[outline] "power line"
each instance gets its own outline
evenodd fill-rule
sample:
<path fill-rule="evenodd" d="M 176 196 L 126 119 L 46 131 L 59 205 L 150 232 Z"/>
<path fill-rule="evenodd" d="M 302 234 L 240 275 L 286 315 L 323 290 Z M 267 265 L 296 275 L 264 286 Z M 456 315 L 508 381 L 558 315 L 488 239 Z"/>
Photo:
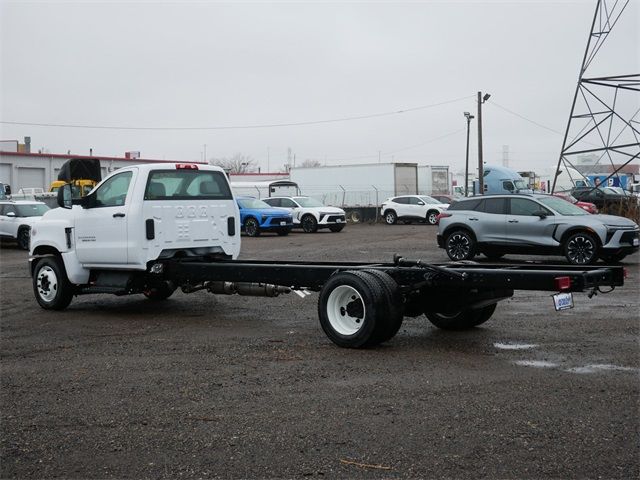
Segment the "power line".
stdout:
<path fill-rule="evenodd" d="M 487 104 L 492 105 L 524 120 L 544 129 L 563 136 L 563 133 L 559 131 L 539 123 L 535 121 L 509 109 L 499 104 L 492 100 L 492 101 Z"/>
<path fill-rule="evenodd" d="M 72 124 L 40 123 L 34 122 L 0 121 L 1 124 L 12 125 L 42 127 L 91 129 L 120 130 L 153 131 L 162 131 L 219 130 L 246 129 L 269 128 L 314 125 L 368 119 L 401 114 L 432 108 L 456 102 L 470 98 L 472 96 L 465 96 L 441 102 L 386 112 L 356 115 L 329 119 L 306 121 L 280 123 L 241 125 L 205 126 L 161 127 L 137 126 L 88 125 Z"/>

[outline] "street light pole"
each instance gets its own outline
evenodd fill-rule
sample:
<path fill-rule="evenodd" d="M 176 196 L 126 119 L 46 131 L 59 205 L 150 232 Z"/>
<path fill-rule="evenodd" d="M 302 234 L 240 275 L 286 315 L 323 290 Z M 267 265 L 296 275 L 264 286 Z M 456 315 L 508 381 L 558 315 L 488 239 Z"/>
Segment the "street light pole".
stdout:
<path fill-rule="evenodd" d="M 467 129 L 466 152 L 465 176 L 465 183 L 465 197 L 468 197 L 468 181 L 469 171 L 468 173 L 469 167 L 469 143 L 470 127 L 470 123 L 471 119 L 476 118 L 468 112 L 464 112 L 464 116 L 466 117 L 467 121 Z"/>
<path fill-rule="evenodd" d="M 483 164 L 482 121 L 482 104 L 490 98 L 491 94 L 485 94 L 484 97 L 480 91 L 477 93 L 478 111 L 478 162 L 479 190 L 478 195 L 484 195 L 483 168 Z"/>

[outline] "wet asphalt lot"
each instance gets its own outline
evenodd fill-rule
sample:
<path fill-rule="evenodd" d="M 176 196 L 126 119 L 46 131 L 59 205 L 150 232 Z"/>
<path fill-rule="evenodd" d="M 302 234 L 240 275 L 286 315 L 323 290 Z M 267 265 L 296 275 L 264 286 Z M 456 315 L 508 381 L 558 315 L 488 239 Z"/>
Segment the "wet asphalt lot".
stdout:
<path fill-rule="evenodd" d="M 630 274 L 624 288 L 593 298 L 576 293 L 574 310 L 556 314 L 547 292 L 519 292 L 499 306 L 493 318 L 476 330 L 460 333 L 438 331 L 423 318 L 407 319 L 396 338 L 374 350 L 348 350 L 335 347 L 323 334 L 316 317 L 317 293 L 303 299 L 291 294 L 276 299 L 177 293 L 168 301 L 154 304 L 141 296 L 121 297 L 91 295 L 77 298 L 65 312 L 43 312 L 34 301 L 27 269 L 27 254 L 6 242 L 0 250 L 1 378 L 0 448 L 1 478 L 152 478 L 203 477 L 242 478 L 304 477 L 345 478 L 639 478 L 639 359 L 639 255 L 624 260 Z M 394 253 L 435 262 L 445 261 L 445 254 L 435 246 L 435 228 L 424 225 L 350 225 L 342 232 L 243 239 L 243 259 L 389 261 Z M 562 262 L 560 258 L 508 257 L 508 261 Z"/>

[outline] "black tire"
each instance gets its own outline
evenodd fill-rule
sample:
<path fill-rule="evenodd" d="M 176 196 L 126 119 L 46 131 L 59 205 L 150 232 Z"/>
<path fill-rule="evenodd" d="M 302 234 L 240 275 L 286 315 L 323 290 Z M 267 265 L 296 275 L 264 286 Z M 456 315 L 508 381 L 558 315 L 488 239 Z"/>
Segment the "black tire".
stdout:
<path fill-rule="evenodd" d="M 435 210 L 431 210 L 429 211 L 428 211 L 426 216 L 426 220 L 429 225 L 436 225 L 438 222 L 437 216 L 439 215 L 439 212 Z"/>
<path fill-rule="evenodd" d="M 473 238 L 470 233 L 464 230 L 456 230 L 447 235 L 445 243 L 446 252 L 450 259 L 454 261 L 469 260 L 473 259 L 476 253 L 476 246 Z"/>
<path fill-rule="evenodd" d="M 606 255 L 600 255 L 600 258 L 606 263 L 618 263 L 622 261 L 627 255 L 626 253 L 618 253 L 620 254 Z"/>
<path fill-rule="evenodd" d="M 395 336 L 401 327 L 404 318 L 403 305 L 403 300 L 396 282 L 390 275 L 383 271 L 372 269 L 362 270 L 376 278 L 385 292 L 386 296 L 385 303 L 388 310 L 384 313 L 387 317 L 387 328 L 381 334 L 380 343 L 388 341 Z"/>
<path fill-rule="evenodd" d="M 361 222 L 363 217 L 362 213 L 358 210 L 354 210 L 349 214 L 349 218 L 352 223 L 357 223 Z"/>
<path fill-rule="evenodd" d="M 395 211 L 391 210 L 387 210 L 384 214 L 384 219 L 386 224 L 391 225 L 392 225 L 396 224 L 397 220 L 397 215 Z"/>
<path fill-rule="evenodd" d="M 178 288 L 170 281 L 166 281 L 159 285 L 152 287 L 142 292 L 149 299 L 155 301 L 160 301 L 168 299 L 175 291 Z"/>
<path fill-rule="evenodd" d="M 17 236 L 17 243 L 20 248 L 24 250 L 29 250 L 30 244 L 30 229 L 27 227 L 23 227 L 19 229 Z"/>
<path fill-rule="evenodd" d="M 291 232 L 291 228 L 282 228 L 277 230 L 276 231 L 277 235 L 282 236 L 286 236 Z"/>
<path fill-rule="evenodd" d="M 578 232 L 569 236 L 564 243 L 563 248 L 565 256 L 569 263 L 575 265 L 589 265 L 595 263 L 598 258 L 598 244 L 593 235 L 585 232 Z"/>
<path fill-rule="evenodd" d="M 260 235 L 260 229 L 258 221 L 254 217 L 249 217 L 244 221 L 244 226 L 245 234 L 250 237 L 256 237 Z"/>
<path fill-rule="evenodd" d="M 36 264 L 33 272 L 32 283 L 35 296 L 38 303 L 43 309 L 52 310 L 64 310 L 71 302 L 75 290 L 72 284 L 68 280 L 62 259 L 56 256 L 51 256 L 39 259 Z"/>
<path fill-rule="evenodd" d="M 432 324 L 441 329 L 446 330 L 453 330 L 458 331 L 471 329 L 487 321 L 493 314 L 496 308 L 497 304 L 493 304 L 474 310 L 468 309 L 450 313 L 428 312 L 425 315 Z"/>
<path fill-rule="evenodd" d="M 318 303 L 318 313 L 322 329 L 331 341 L 340 347 L 351 348 L 359 348 L 370 347 L 378 344 L 388 328 L 385 316 L 386 310 L 386 295 L 379 281 L 369 273 L 356 271 L 345 271 L 334 274 L 325 284 L 320 292 Z"/>
<path fill-rule="evenodd" d="M 338 225 L 332 225 L 329 227 L 330 231 L 336 233 L 340 232 L 344 229 L 345 225 L 344 224 L 340 224 Z"/>
<path fill-rule="evenodd" d="M 318 227 L 316 218 L 311 214 L 305 214 L 301 219 L 301 224 L 302 228 L 305 233 L 313 233 L 317 232 Z"/>

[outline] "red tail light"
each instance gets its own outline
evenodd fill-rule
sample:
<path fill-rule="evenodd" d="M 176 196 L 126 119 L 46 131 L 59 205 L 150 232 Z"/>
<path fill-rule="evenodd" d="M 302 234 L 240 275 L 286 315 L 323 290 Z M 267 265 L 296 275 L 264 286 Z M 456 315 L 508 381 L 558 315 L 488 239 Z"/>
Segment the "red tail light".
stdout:
<path fill-rule="evenodd" d="M 571 285 L 571 278 L 567 276 L 563 276 L 561 277 L 557 277 L 554 279 L 556 288 L 559 291 L 567 290 L 570 289 Z"/>
<path fill-rule="evenodd" d="M 623 267 L 623 277 L 624 279 L 628 278 L 628 271 L 626 267 Z"/>
<path fill-rule="evenodd" d="M 445 218 L 451 217 L 453 215 L 448 213 L 443 212 L 443 213 L 438 214 L 436 218 L 436 224 L 439 223 L 440 219 Z"/>
<path fill-rule="evenodd" d="M 198 166 L 196 164 L 184 163 L 177 163 L 176 165 L 176 169 L 193 169 L 198 170 Z"/>

